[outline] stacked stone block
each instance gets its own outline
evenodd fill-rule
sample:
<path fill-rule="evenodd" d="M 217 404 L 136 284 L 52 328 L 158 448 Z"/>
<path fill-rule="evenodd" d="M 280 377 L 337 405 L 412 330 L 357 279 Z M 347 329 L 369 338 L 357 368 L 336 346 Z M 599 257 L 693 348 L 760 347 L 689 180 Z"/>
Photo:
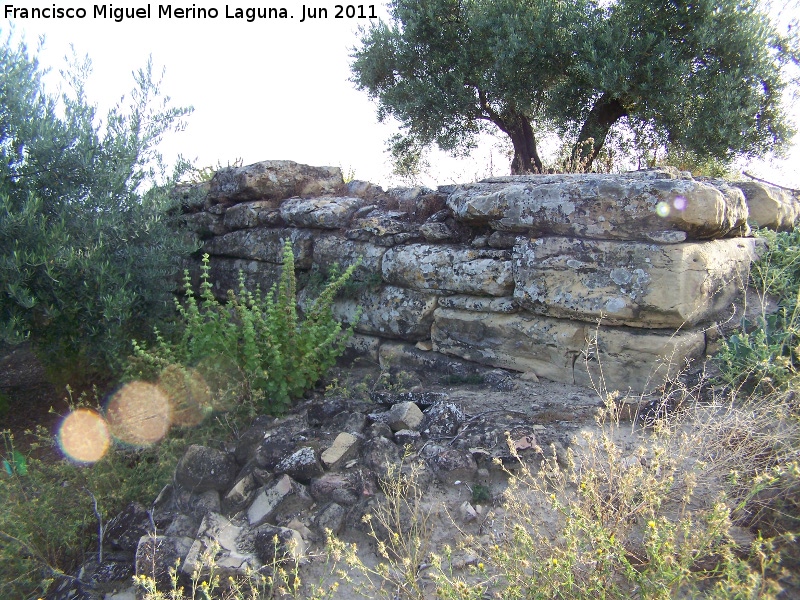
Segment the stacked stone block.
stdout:
<path fill-rule="evenodd" d="M 706 351 L 706 326 L 728 315 L 762 246 L 757 238 L 749 237 L 748 198 L 754 198 L 763 213 L 764 197 L 774 193 L 761 184 L 742 186 L 720 181 L 700 181 L 670 168 L 611 175 L 588 174 L 502 177 L 457 186 L 384 190 L 366 182 L 344 182 L 338 169 L 309 167 L 284 160 L 220 170 L 208 185 L 181 189 L 187 226 L 203 239 L 204 251 L 210 254 L 215 293 L 223 298 L 242 270 L 249 285 L 268 289 L 279 275 L 283 241 L 291 240 L 300 283 L 310 271 L 328 272 L 335 263 L 344 268 L 361 258 L 352 289 L 335 304 L 336 316 L 349 322 L 357 317 L 355 346 L 379 358 L 381 344 L 398 341 L 432 346 L 432 351 L 492 366 L 528 372 L 553 380 L 641 393 L 650 391 Z M 774 221 L 785 227 L 799 212 L 797 199 L 779 194 Z M 301 304 L 311 291 L 300 292 Z"/>

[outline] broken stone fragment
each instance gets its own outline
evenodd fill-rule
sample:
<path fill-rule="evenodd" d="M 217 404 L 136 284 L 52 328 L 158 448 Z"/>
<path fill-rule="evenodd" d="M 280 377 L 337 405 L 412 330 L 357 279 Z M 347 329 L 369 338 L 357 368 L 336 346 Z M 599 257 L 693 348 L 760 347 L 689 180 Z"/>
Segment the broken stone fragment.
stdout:
<path fill-rule="evenodd" d="M 351 458 L 357 453 L 359 441 L 357 437 L 349 433 L 343 432 L 336 437 L 331 447 L 324 451 L 321 456 L 322 463 L 329 469 L 335 469 Z"/>
<path fill-rule="evenodd" d="M 390 406 L 402 403 L 410 402 L 422 407 L 429 407 L 437 403 L 447 400 L 447 394 L 442 392 L 428 392 L 424 391 L 404 392 L 394 392 L 378 391 L 370 393 L 370 398 L 373 402 L 384 405 Z"/>
<path fill-rule="evenodd" d="M 298 512 L 308 508 L 313 502 L 305 487 L 301 484 L 293 480 L 287 475 L 283 476 L 266 485 L 257 492 L 254 500 L 247 511 L 247 517 L 251 527 L 255 527 L 275 518 L 279 513 Z"/>
<path fill-rule="evenodd" d="M 394 439 L 397 444 L 404 447 L 409 445 L 413 446 L 421 440 L 421 434 L 417 431 L 406 429 L 399 430 L 394 433 Z"/>
<path fill-rule="evenodd" d="M 364 448 L 362 454 L 365 466 L 375 472 L 381 478 L 386 477 L 389 471 L 390 465 L 395 465 L 399 463 L 401 459 L 401 450 L 395 443 L 384 437 L 376 437 L 369 440 L 364 444 Z"/>
<path fill-rule="evenodd" d="M 314 402 L 310 404 L 307 410 L 307 421 L 309 426 L 316 427 L 322 426 L 327 424 L 331 421 L 338 415 L 348 410 L 348 402 L 342 398 L 333 398 L 327 399 L 321 402 Z"/>
<path fill-rule="evenodd" d="M 291 440 L 289 435 L 278 432 L 263 438 L 262 442 L 257 446 L 253 455 L 254 462 L 262 469 L 271 471 L 275 469 L 279 463 L 294 452 L 296 448 L 297 442 Z"/>
<path fill-rule="evenodd" d="M 371 439 L 380 437 L 389 438 L 394 434 L 388 424 L 382 421 L 375 421 L 367 428 L 366 437 Z M 374 420 L 378 415 L 371 414 L 369 417 Z M 379 413 L 385 416 L 386 413 Z"/>
<path fill-rule="evenodd" d="M 171 582 L 171 570 L 175 568 L 176 563 L 182 563 L 189 552 L 194 540 L 188 537 L 176 537 L 157 535 L 146 535 L 139 539 L 136 552 L 135 565 L 136 576 L 145 576 L 155 581 L 159 589 L 168 589 Z"/>
<path fill-rule="evenodd" d="M 195 540 L 185 558 L 180 569 L 186 576 L 190 577 L 197 573 L 203 576 L 207 575 L 212 567 L 211 563 L 213 559 L 213 569 L 223 575 L 238 577 L 243 577 L 257 569 L 261 566 L 256 556 L 251 552 L 243 551 L 239 545 L 239 539 L 245 529 L 232 523 L 221 514 L 209 513 L 202 521 Z M 213 548 L 215 551 L 212 557 L 208 554 Z"/>
<path fill-rule="evenodd" d="M 478 470 L 478 466 L 470 452 L 454 448 L 436 447 L 437 451 L 431 451 L 426 454 L 426 461 L 436 478 L 448 485 L 453 485 L 456 481 L 467 482 L 472 482 Z"/>
<path fill-rule="evenodd" d="M 130 503 L 124 510 L 113 518 L 106 525 L 103 533 L 105 542 L 112 550 L 135 551 L 142 536 L 152 531 L 152 526 L 146 509 L 138 503 Z"/>
<path fill-rule="evenodd" d="M 342 530 L 347 512 L 345 508 L 339 504 L 332 502 L 317 515 L 314 522 L 315 526 L 322 532 L 330 531 L 334 535 L 338 535 Z"/>
<path fill-rule="evenodd" d="M 474 507 L 467 501 L 464 501 L 459 507 L 459 513 L 463 521 L 467 523 L 474 521 L 479 517 L 478 513 Z"/>
<path fill-rule="evenodd" d="M 269 566 L 286 566 L 286 563 L 295 564 L 305 555 L 305 543 L 300 533 L 293 529 L 268 525 L 263 525 L 256 530 L 254 537 L 255 541 L 255 554 L 263 564 Z"/>
<path fill-rule="evenodd" d="M 454 403 L 442 402 L 433 405 L 425 411 L 423 420 L 418 429 L 426 435 L 432 437 L 445 437 L 454 436 L 466 418 L 464 414 Z"/>
<path fill-rule="evenodd" d="M 234 453 L 236 460 L 239 465 L 244 465 L 249 461 L 256 449 L 264 440 L 267 433 L 271 428 L 271 418 L 260 416 L 255 419 L 252 425 L 239 436 Z"/>
<path fill-rule="evenodd" d="M 228 512 L 234 512 L 245 508 L 254 491 L 259 487 L 255 477 L 252 473 L 248 473 L 235 484 L 224 497 L 224 506 Z"/>
<path fill-rule="evenodd" d="M 393 405 L 388 413 L 387 423 L 394 432 L 405 429 L 412 430 L 416 430 L 419 426 L 423 419 L 423 413 L 415 403 L 406 401 Z"/>
<path fill-rule="evenodd" d="M 234 458 L 231 454 L 203 446 L 197 445 L 191 445 L 178 462 L 175 473 L 176 481 L 185 489 L 194 493 L 199 493 L 209 490 L 224 490 L 229 487 L 236 473 L 236 464 Z"/>
<path fill-rule="evenodd" d="M 313 478 L 322 475 L 324 471 L 316 452 L 312 447 L 303 447 L 281 461 L 275 468 L 275 474 L 287 474 L 295 480 L 303 483 L 307 483 Z"/>
<path fill-rule="evenodd" d="M 346 473 L 336 472 L 329 472 L 311 482 L 309 489 L 312 497 L 320 503 L 335 502 L 342 505 L 349 506 L 356 504 L 361 498 L 371 494 L 372 482 L 370 473 L 361 469 L 355 469 Z"/>

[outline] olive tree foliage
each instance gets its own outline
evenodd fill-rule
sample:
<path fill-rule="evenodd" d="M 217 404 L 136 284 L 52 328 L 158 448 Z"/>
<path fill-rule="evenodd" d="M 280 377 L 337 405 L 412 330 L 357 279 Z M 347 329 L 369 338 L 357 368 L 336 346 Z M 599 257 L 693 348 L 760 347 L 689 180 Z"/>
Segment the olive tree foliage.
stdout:
<path fill-rule="evenodd" d="M 666 143 L 709 157 L 728 160 L 738 155 L 760 155 L 784 145 L 793 133 L 781 101 L 789 81 L 788 67 L 800 63 L 797 35 L 782 35 L 755 0 L 676 0 L 668 3 L 637 0 L 393 0 L 389 5 L 390 18 L 364 30 L 352 56 L 353 83 L 377 101 L 379 118 L 396 117 L 403 132 L 392 140 L 395 159 L 413 162 L 431 144 L 456 154 L 469 152 L 481 131 L 501 131 L 513 143 L 512 173 L 543 172 L 543 163 L 536 144 L 543 131 L 556 131 L 569 141 L 572 149 L 561 169 L 589 171 L 613 125 L 623 122 L 634 128 L 648 127 Z"/>
<path fill-rule="evenodd" d="M 192 109 L 170 107 L 169 99 L 162 96 L 150 62 L 134 75 L 135 89 L 102 119 L 86 97 L 85 82 L 90 70 L 90 61 L 74 61 L 62 75 L 65 89 L 59 96 L 46 92 L 43 82 L 43 70 L 24 44 L 14 44 L 10 35 L 0 46 L 0 344 L 29 339 L 51 367 L 89 374 L 116 368 L 131 349 L 130 339 L 152 329 L 152 322 L 173 309 L 171 295 L 183 257 L 194 247 L 171 228 L 169 188 L 173 179 L 165 176 L 157 145 L 167 131 L 183 128 L 183 119 Z"/>

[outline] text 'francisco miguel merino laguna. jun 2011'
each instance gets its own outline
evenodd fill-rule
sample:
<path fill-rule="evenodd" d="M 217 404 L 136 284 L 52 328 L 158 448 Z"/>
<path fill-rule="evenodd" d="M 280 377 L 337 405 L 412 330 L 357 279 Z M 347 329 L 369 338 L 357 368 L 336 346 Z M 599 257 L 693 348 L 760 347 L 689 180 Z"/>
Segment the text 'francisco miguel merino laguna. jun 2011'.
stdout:
<path fill-rule="evenodd" d="M 53 5 L 40 7 L 24 7 L 12 4 L 4 4 L 3 14 L 5 19 L 38 19 L 53 20 L 90 19 L 108 20 L 119 22 L 126 20 L 167 19 L 188 19 L 193 20 L 216 19 L 240 19 L 249 22 L 265 19 L 296 19 L 301 23 L 307 20 L 328 19 L 377 19 L 376 5 L 348 5 L 338 4 L 326 6 L 317 5 L 313 6 L 303 4 L 298 7 L 240 7 L 226 4 L 222 7 L 214 7 L 165 4 L 146 4 L 136 7 L 121 7 L 110 4 L 97 4 L 82 7 Z"/>

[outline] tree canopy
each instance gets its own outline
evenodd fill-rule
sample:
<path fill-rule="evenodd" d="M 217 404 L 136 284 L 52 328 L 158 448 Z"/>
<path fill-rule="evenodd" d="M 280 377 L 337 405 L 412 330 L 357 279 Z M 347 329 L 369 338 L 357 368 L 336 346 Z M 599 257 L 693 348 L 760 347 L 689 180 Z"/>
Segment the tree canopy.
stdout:
<path fill-rule="evenodd" d="M 65 71 L 65 92 L 59 96 L 46 92 L 42 79 L 44 71 L 25 46 L 6 39 L 0 45 L 0 344 L 29 338 L 47 361 L 58 369 L 106 371 L 131 352 L 130 340 L 153 320 L 172 311 L 171 295 L 183 259 L 195 245 L 179 236 L 169 224 L 171 178 L 162 176 L 157 146 L 164 133 L 181 127 L 190 109 L 170 107 L 148 65 L 134 75 L 136 85 L 126 100 L 101 119 L 83 91 L 91 63 L 77 60 Z"/>
<path fill-rule="evenodd" d="M 782 35 L 755 0 L 680 0 L 658 3 L 641 0 L 573 0 L 394 0 L 390 5 L 390 21 L 377 23 L 364 31 L 351 63 L 354 83 L 377 101 L 379 118 L 395 117 L 404 133 L 395 139 L 395 152 L 401 156 L 434 144 L 453 153 L 468 152 L 480 131 L 497 128 L 511 139 L 514 150 L 511 173 L 542 172 L 543 164 L 537 148 L 537 136 L 547 129 L 556 131 L 573 144 L 566 169 L 589 171 L 612 126 L 625 117 L 631 126 L 650 126 L 665 141 L 702 156 L 728 160 L 738 155 L 761 155 L 786 143 L 793 133 L 782 103 L 783 93 L 790 81 L 787 65 L 800 62 L 797 36 Z"/>

